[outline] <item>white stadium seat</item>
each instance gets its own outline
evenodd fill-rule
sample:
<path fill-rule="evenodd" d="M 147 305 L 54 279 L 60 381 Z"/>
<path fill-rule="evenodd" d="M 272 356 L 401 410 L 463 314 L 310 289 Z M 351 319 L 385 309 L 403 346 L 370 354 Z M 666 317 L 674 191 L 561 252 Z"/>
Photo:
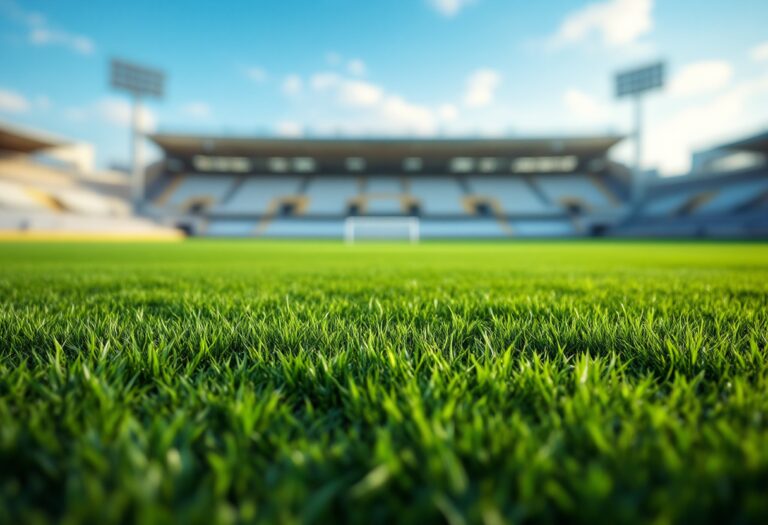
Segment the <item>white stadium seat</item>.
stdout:
<path fill-rule="evenodd" d="M 652 198 L 644 205 L 641 215 L 649 217 L 660 217 L 672 215 L 684 206 L 696 196 L 697 192 L 686 191 Z"/>
<path fill-rule="evenodd" d="M 309 184 L 305 193 L 309 200 L 308 209 L 307 207 L 306 214 L 331 215 L 345 215 L 348 210 L 349 201 L 359 194 L 359 184 L 357 179 L 353 177 L 335 177 L 319 176 L 312 179 Z"/>
<path fill-rule="evenodd" d="M 465 196 L 457 178 L 447 177 L 437 177 L 411 178 L 409 192 L 420 204 L 420 210 L 423 215 L 461 215 L 466 214 L 462 201 Z"/>
<path fill-rule="evenodd" d="M 209 200 L 213 203 L 220 202 L 225 196 L 236 180 L 234 176 L 215 174 L 194 174 L 185 176 L 179 185 L 173 192 L 166 201 L 165 205 L 174 207 L 179 206 L 183 206 L 192 200 L 199 199 Z"/>
<path fill-rule="evenodd" d="M 577 174 L 566 174 L 564 175 L 540 175 L 533 178 L 535 182 L 553 204 L 561 204 L 565 201 L 574 199 L 593 209 L 610 208 L 614 204 L 589 176 Z"/>
<path fill-rule="evenodd" d="M 365 191 L 368 194 L 399 194 L 403 193 L 403 186 L 401 178 L 392 176 L 383 176 L 379 177 L 367 177 Z"/>
<path fill-rule="evenodd" d="M 0 208 L 23 210 L 42 210 L 47 207 L 25 189 L 22 185 L 2 180 L 0 180 Z"/>
<path fill-rule="evenodd" d="M 519 178 L 501 177 L 472 177 L 467 180 L 473 195 L 494 199 L 498 202 L 504 214 L 534 214 L 550 212 L 558 209 L 546 203 L 533 191 L 525 180 Z"/>
<path fill-rule="evenodd" d="M 244 213 L 263 214 L 274 210 L 269 209 L 271 203 L 280 198 L 297 194 L 302 178 L 297 176 L 266 177 L 254 176 L 244 181 L 231 198 L 219 205 L 216 210 L 221 212 Z"/>
<path fill-rule="evenodd" d="M 696 213 L 718 213 L 729 212 L 747 203 L 768 191 L 768 180 L 759 180 L 736 183 L 717 192 L 712 199 L 704 203 L 696 209 Z"/>

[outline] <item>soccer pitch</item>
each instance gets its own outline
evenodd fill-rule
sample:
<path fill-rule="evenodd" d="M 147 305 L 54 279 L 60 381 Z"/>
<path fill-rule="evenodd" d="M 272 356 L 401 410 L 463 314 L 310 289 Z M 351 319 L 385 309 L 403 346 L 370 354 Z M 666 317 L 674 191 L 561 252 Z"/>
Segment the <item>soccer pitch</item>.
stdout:
<path fill-rule="evenodd" d="M 168 244 L 0 243 L 0 522 L 220 522 L 510 523 L 533 522 L 768 522 L 768 245 L 735 243 L 569 242 L 369 244 L 346 246 L 337 243 L 192 241 Z"/>

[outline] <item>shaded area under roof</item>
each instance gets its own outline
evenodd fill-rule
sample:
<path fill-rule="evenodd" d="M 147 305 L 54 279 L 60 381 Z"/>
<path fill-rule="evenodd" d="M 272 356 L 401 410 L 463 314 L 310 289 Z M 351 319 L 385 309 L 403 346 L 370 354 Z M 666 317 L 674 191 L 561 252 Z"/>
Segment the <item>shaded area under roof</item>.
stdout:
<path fill-rule="evenodd" d="M 574 137 L 530 138 L 302 138 L 269 138 L 223 137 L 158 133 L 148 136 L 169 155 L 188 156 L 197 154 L 231 156 L 279 156 L 290 157 L 305 156 L 319 159 L 358 156 L 370 159 L 391 159 L 407 157 L 446 158 L 458 156 L 478 157 L 574 155 L 581 157 L 593 157 L 603 155 L 625 137 L 617 135 Z"/>
<path fill-rule="evenodd" d="M 764 131 L 764 132 L 723 145 L 722 148 L 735 150 L 750 151 L 768 154 L 768 131 Z"/>
<path fill-rule="evenodd" d="M 63 140 L 43 132 L 33 131 L 14 125 L 9 124 L 4 122 L 0 122 L 0 151 L 8 151 L 20 153 L 31 153 L 43 149 L 60 146 L 67 144 L 67 142 Z"/>

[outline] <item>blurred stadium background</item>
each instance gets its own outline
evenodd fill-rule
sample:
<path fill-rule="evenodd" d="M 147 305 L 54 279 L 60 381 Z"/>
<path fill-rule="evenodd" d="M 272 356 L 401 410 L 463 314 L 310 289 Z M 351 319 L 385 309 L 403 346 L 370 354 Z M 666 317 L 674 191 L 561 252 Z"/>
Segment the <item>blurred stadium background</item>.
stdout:
<path fill-rule="evenodd" d="M 417 218 L 420 238 L 495 238 L 607 236 L 692 237 L 768 237 L 768 133 L 747 137 L 695 154 L 690 174 L 670 178 L 650 177 L 640 207 L 631 204 L 631 169 L 608 159 L 608 152 L 625 138 L 619 135 L 492 139 L 370 139 L 302 139 L 212 136 L 160 133 L 148 137 L 163 150 L 162 159 L 146 168 L 145 198 L 134 211 L 129 178 L 120 173 L 94 170 L 90 146 L 4 123 L 0 127 L 0 229 L 7 235 L 61 234 L 172 237 L 180 235 L 242 237 L 344 238 L 345 221 L 351 217 Z M 397 220 L 388 227 L 369 232 L 370 236 L 405 237 Z"/>

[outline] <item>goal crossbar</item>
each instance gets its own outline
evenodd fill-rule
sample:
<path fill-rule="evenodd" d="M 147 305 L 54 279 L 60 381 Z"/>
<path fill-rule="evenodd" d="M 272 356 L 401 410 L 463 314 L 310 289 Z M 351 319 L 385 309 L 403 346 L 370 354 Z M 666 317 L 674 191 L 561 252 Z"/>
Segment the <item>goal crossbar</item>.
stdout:
<path fill-rule="evenodd" d="M 358 230 L 378 232 L 373 237 L 379 239 L 383 238 L 392 239 L 401 237 L 403 236 L 388 236 L 385 232 L 399 230 L 406 233 L 408 239 L 411 243 L 415 243 L 419 242 L 420 236 L 420 228 L 419 219 L 415 217 L 349 217 L 345 220 L 344 227 L 344 240 L 348 243 L 353 243 L 359 238 L 363 237 Z"/>

